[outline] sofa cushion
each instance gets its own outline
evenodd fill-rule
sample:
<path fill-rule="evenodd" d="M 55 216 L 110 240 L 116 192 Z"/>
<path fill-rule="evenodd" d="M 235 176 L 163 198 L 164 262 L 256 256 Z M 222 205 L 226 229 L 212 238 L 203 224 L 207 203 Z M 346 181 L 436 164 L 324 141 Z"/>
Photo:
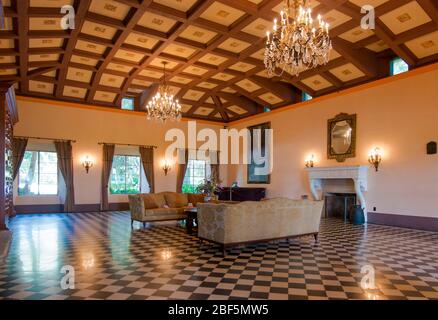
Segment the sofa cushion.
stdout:
<path fill-rule="evenodd" d="M 184 207 L 188 205 L 188 198 L 187 194 L 178 193 L 172 192 L 165 192 L 164 194 L 167 205 L 171 208 L 179 208 Z"/>
<path fill-rule="evenodd" d="M 160 194 L 143 194 L 142 197 L 144 202 L 145 210 L 159 208 L 163 208 L 166 203 L 164 195 Z"/>
<path fill-rule="evenodd" d="M 158 208 L 158 207 L 153 198 L 149 194 L 145 194 L 141 196 L 144 202 L 144 206 L 146 210 L 151 209 Z"/>
<path fill-rule="evenodd" d="M 198 203 L 204 203 L 205 201 L 204 202 L 205 195 L 201 194 L 187 194 L 188 198 L 188 203 L 191 203 L 196 207 Z"/>
<path fill-rule="evenodd" d="M 158 208 L 164 208 L 166 204 L 166 200 L 164 195 L 160 193 L 156 194 L 150 194 L 150 195 L 154 200 Z"/>

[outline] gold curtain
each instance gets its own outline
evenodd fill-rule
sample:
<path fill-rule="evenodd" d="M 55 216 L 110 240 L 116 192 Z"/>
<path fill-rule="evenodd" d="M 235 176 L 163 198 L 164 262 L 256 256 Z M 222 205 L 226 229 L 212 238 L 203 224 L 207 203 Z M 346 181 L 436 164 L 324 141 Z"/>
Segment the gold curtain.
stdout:
<path fill-rule="evenodd" d="M 15 180 L 18 175 L 19 170 L 25 154 L 27 145 L 28 143 L 28 139 L 24 138 L 13 138 L 12 142 L 13 162 L 13 179 Z"/>
<path fill-rule="evenodd" d="M 150 187 L 150 193 L 154 193 L 155 191 L 154 166 L 154 150 L 153 148 L 145 147 L 139 147 L 139 150 L 143 167 L 145 175 Z"/>
<path fill-rule="evenodd" d="M 178 150 L 178 152 L 183 152 L 184 154 L 184 159 L 181 159 L 181 156 L 178 157 L 179 159 L 177 174 L 177 181 L 176 192 L 182 192 L 182 189 L 185 176 L 187 170 L 188 162 L 189 151 L 186 149 L 180 149 L 182 150 Z M 184 160 L 184 163 L 182 163 L 182 160 Z"/>
<path fill-rule="evenodd" d="M 110 176 L 112 168 L 114 155 L 115 151 L 115 145 L 111 144 L 103 144 L 103 151 L 102 172 L 101 195 L 101 211 L 109 211 L 108 194 L 108 189 Z"/>
<path fill-rule="evenodd" d="M 73 171 L 73 166 L 72 145 L 71 141 L 55 141 L 55 145 L 57 153 L 58 159 L 58 165 L 65 182 L 66 188 L 66 197 L 64 207 L 64 212 L 73 212 L 75 204 L 74 190 Z"/>

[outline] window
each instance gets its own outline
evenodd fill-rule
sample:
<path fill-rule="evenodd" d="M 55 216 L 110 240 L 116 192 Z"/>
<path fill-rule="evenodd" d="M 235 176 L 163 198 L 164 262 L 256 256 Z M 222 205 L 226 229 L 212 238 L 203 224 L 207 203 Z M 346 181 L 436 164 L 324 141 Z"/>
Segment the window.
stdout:
<path fill-rule="evenodd" d="M 202 160 L 189 160 L 188 162 L 187 169 L 182 189 L 183 193 L 197 193 L 196 189 L 198 185 L 202 183 L 208 176 L 208 172 L 209 166 L 206 161 Z"/>
<path fill-rule="evenodd" d="M 405 61 L 400 58 L 396 58 L 390 61 L 390 73 L 391 75 L 395 75 L 409 71 L 409 66 Z"/>
<path fill-rule="evenodd" d="M 110 180 L 110 194 L 136 194 L 140 193 L 141 185 L 140 176 L 141 178 L 141 162 L 139 156 L 135 156 L 115 155 L 113 159 L 113 163 Z"/>
<path fill-rule="evenodd" d="M 58 195 L 58 171 L 57 154 L 54 152 L 32 151 L 26 151 L 19 172 L 19 178 L 18 195 L 21 196 L 46 195 Z"/>
<path fill-rule="evenodd" d="M 134 99 L 132 98 L 123 98 L 121 108 L 124 110 L 134 110 Z"/>
<path fill-rule="evenodd" d="M 303 91 L 302 94 L 302 101 L 306 101 L 314 99 L 313 98 L 313 97 L 307 93 Z"/>

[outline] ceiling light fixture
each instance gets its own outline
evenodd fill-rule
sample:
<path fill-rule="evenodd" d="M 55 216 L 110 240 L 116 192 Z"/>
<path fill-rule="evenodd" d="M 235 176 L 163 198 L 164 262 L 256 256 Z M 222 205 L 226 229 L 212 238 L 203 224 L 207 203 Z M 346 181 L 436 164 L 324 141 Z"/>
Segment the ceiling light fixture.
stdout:
<path fill-rule="evenodd" d="M 147 107 L 147 113 L 148 119 L 154 119 L 166 122 L 167 120 L 178 121 L 181 119 L 181 110 L 182 108 L 178 100 L 175 100 L 170 88 L 167 84 L 166 79 L 166 66 L 167 62 L 163 61 L 163 70 L 164 76 L 162 85 L 160 85 L 156 94 L 148 104 Z"/>
<path fill-rule="evenodd" d="M 284 9 L 280 14 L 280 24 L 274 18 L 274 25 L 272 35 L 267 31 L 267 38 L 264 62 L 269 75 L 274 75 L 281 76 L 285 71 L 293 75 L 297 75 L 305 69 L 311 69 L 323 64 L 327 64 L 329 60 L 332 44 L 329 35 L 329 24 L 323 21 L 319 14 L 315 24 L 312 15 L 312 11 L 310 7 L 310 0 L 288 0 L 284 0 Z"/>

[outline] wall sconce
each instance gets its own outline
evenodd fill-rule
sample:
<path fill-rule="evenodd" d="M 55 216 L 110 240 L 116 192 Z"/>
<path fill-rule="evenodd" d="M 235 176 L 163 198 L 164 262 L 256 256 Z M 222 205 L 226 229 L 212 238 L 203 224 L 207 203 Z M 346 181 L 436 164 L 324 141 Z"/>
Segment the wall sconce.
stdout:
<path fill-rule="evenodd" d="M 92 168 L 94 164 L 92 160 L 88 157 L 90 156 L 86 156 L 82 163 L 82 164 L 85 169 L 87 174 L 88 174 L 90 169 Z"/>
<path fill-rule="evenodd" d="M 169 172 L 170 172 L 172 167 L 170 163 L 166 160 L 164 160 L 162 167 L 163 170 L 165 174 L 165 176 L 167 176 Z"/>
<path fill-rule="evenodd" d="M 370 154 L 368 160 L 371 165 L 373 165 L 377 173 L 380 164 L 382 160 L 382 156 L 380 148 L 375 148 Z"/>
<path fill-rule="evenodd" d="M 312 154 L 307 160 L 306 158 L 305 164 L 306 168 L 313 168 L 314 166 L 315 160 L 315 156 Z"/>

